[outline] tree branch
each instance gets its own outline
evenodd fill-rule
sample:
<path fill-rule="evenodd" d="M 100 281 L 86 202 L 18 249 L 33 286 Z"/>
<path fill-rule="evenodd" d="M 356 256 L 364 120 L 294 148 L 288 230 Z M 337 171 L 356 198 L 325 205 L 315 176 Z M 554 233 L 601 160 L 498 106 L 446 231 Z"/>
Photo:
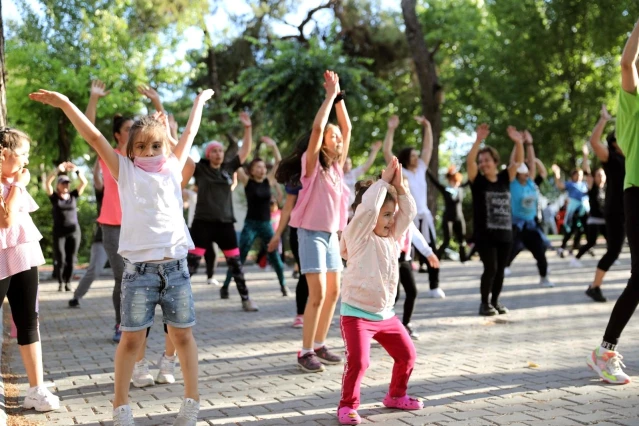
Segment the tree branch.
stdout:
<path fill-rule="evenodd" d="M 438 40 L 432 50 L 430 50 L 430 54 L 431 58 L 433 58 L 439 50 L 442 44 L 442 40 Z"/>
<path fill-rule="evenodd" d="M 303 43 L 308 43 L 307 39 L 304 35 L 304 29 L 307 24 L 313 20 L 313 15 L 317 12 L 321 10 L 331 8 L 336 4 L 336 0 L 328 0 L 327 2 L 309 10 L 306 17 L 301 23 L 300 25 L 296 27 L 299 32 L 299 35 L 290 35 L 281 37 L 282 40 L 291 39 L 296 39 Z M 295 26 L 285 21 L 284 21 L 288 25 Z"/>

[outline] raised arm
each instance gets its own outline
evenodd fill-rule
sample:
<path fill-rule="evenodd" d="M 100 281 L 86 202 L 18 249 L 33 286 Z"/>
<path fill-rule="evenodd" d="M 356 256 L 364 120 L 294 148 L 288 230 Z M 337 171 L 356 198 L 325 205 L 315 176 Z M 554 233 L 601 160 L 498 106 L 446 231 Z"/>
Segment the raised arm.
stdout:
<path fill-rule="evenodd" d="M 195 171 L 196 165 L 194 160 L 189 156 L 187 156 L 187 160 L 182 169 L 182 180 L 181 185 L 182 189 L 186 188 L 189 182 Z"/>
<path fill-rule="evenodd" d="M 90 95 L 85 114 L 91 123 L 95 124 L 97 111 L 97 106 L 99 99 L 108 95 L 111 91 L 105 90 L 105 84 L 99 80 L 95 80 L 91 82 Z"/>
<path fill-rule="evenodd" d="M 466 162 L 467 168 L 468 178 L 469 182 L 473 183 L 476 177 L 478 173 L 477 158 L 481 143 L 489 136 L 490 130 L 488 124 L 484 123 L 478 126 L 476 130 L 476 139 L 467 156 Z"/>
<path fill-rule="evenodd" d="M 350 145 L 352 129 L 352 125 L 348 114 L 344 98 L 335 104 L 335 108 L 337 117 L 338 125 L 342 134 L 342 142 L 343 144 L 342 155 L 340 159 L 340 166 L 343 166 L 348 156 Z M 337 74 L 334 75 L 339 78 Z"/>
<path fill-rule="evenodd" d="M 525 130 L 523 133 L 525 148 L 526 146 L 526 163 L 529 170 L 529 177 L 534 181 L 537 175 L 536 156 L 534 148 L 532 136 L 528 130 Z"/>
<path fill-rule="evenodd" d="M 249 180 L 249 178 L 243 167 L 239 167 L 235 173 L 236 177 L 237 175 L 237 179 L 242 185 L 246 186 Z"/>
<path fill-rule="evenodd" d="M 394 134 L 399 124 L 399 117 L 396 115 L 394 115 L 389 118 L 388 123 L 388 127 L 383 144 L 383 153 L 386 164 L 390 164 L 392 160 L 393 156 L 393 152 Z"/>
<path fill-rule="evenodd" d="M 609 153 L 608 146 L 601 142 L 604 131 L 608 121 L 612 118 L 607 110 L 607 109 L 604 103 L 601 110 L 599 119 L 592 132 L 590 139 L 590 144 L 595 154 L 599 159 L 600 161 L 604 163 L 608 162 L 609 157 Z"/>
<path fill-rule="evenodd" d="M 423 141 L 421 154 L 421 158 L 424 163 L 428 166 L 430 162 L 432 154 L 433 146 L 433 140 L 432 127 L 430 122 L 423 116 L 417 116 L 419 117 L 414 117 L 417 123 L 423 127 Z"/>
<path fill-rule="evenodd" d="M 639 54 L 639 21 L 638 21 L 628 39 L 622 54 L 621 63 L 622 89 L 627 92 L 634 95 L 637 93 L 637 87 L 639 83 L 639 77 L 637 71 L 636 61 Z"/>
<path fill-rule="evenodd" d="M 232 192 L 233 191 L 237 188 L 238 184 L 238 175 L 237 171 L 233 173 L 232 179 L 232 183 L 230 188 Z"/>
<path fill-rule="evenodd" d="M 535 158 L 535 164 L 538 175 L 542 177 L 545 181 L 547 179 L 548 175 L 547 169 L 546 168 L 543 163 L 539 158 Z"/>
<path fill-rule="evenodd" d="M 54 190 L 53 189 L 53 183 L 57 177 L 57 173 L 53 172 L 49 175 L 46 174 L 46 172 L 43 172 L 43 178 L 42 185 L 43 183 L 43 188 L 47 194 L 49 196 L 53 195 Z M 62 166 L 65 163 L 61 163 L 58 167 Z"/>
<path fill-rule="evenodd" d="M 99 162 L 100 161 L 96 160 L 92 169 L 93 175 L 94 188 L 99 191 L 103 190 L 104 186 L 103 180 L 100 168 Z"/>
<path fill-rule="evenodd" d="M 337 75 L 331 71 L 324 72 L 324 87 L 326 91 L 326 96 L 316 115 L 312 126 L 312 130 L 308 147 L 306 151 L 306 177 L 312 176 L 322 147 L 324 130 L 328 121 L 331 109 L 335 99 L 339 91 L 339 83 Z"/>
<path fill-rule="evenodd" d="M 393 234 L 396 240 L 399 240 L 404 233 L 412 223 L 417 213 L 417 210 L 414 198 L 409 192 L 407 186 L 407 182 L 404 182 L 402 168 L 397 159 L 395 157 L 396 169 L 395 174 L 390 184 L 396 189 L 398 196 L 398 209 L 395 215 L 393 227 Z"/>
<path fill-rule="evenodd" d="M 94 149 L 106 164 L 113 177 L 117 180 L 119 175 L 119 162 L 118 155 L 111 146 L 108 141 L 81 111 L 65 96 L 59 93 L 41 89 L 37 92 L 28 95 L 32 100 L 56 107 L 61 109 L 69 119 L 81 136 Z"/>
<path fill-rule="evenodd" d="M 275 162 L 268 175 L 269 180 L 272 182 L 274 178 L 276 172 L 282 159 L 281 154 L 279 150 L 275 141 L 271 138 L 267 136 L 263 136 L 261 139 L 262 142 L 272 150 Z"/>
<path fill-rule="evenodd" d="M 74 164 L 70 162 L 68 163 L 67 164 L 67 169 L 69 173 L 76 173 L 77 176 L 80 182 L 80 185 L 75 189 L 77 190 L 79 195 L 82 195 L 88 184 L 88 182 L 86 178 L 80 169 Z"/>
<path fill-rule="evenodd" d="M 164 112 L 164 110 L 159 93 L 154 89 L 149 86 L 144 85 L 140 85 L 137 89 L 139 93 L 149 99 L 152 103 L 154 107 L 157 112 Z"/>
<path fill-rule="evenodd" d="M 188 122 L 176 146 L 173 151 L 173 153 L 177 158 L 181 167 L 184 167 L 193 143 L 193 141 L 200 127 L 202 113 L 205 103 L 213 96 L 214 92 L 212 89 L 207 89 L 202 92 L 196 97 Z"/>
<path fill-rule="evenodd" d="M 382 141 L 377 141 L 371 146 L 371 150 L 367 159 L 365 163 L 361 165 L 354 169 L 358 172 L 355 173 L 357 179 L 360 176 L 365 174 L 372 166 L 375 160 L 378 153 L 382 147 Z"/>
<path fill-rule="evenodd" d="M 240 161 L 240 163 L 244 163 L 248 158 L 250 154 L 252 147 L 252 122 L 250 116 L 247 112 L 241 112 L 239 116 L 242 124 L 244 128 L 244 133 L 242 146 L 239 151 L 238 154 Z"/>
<path fill-rule="evenodd" d="M 555 186 L 560 190 L 565 190 L 565 183 L 561 178 L 561 170 L 557 164 L 552 164 L 551 169 L 553 172 L 555 180 Z"/>
<path fill-rule="evenodd" d="M 524 162 L 524 139 L 521 133 L 513 126 L 509 126 L 507 130 L 509 138 L 515 143 L 515 154 L 514 161 L 511 161 L 508 167 L 509 178 L 511 182 L 515 179 L 518 167 Z"/>
<path fill-rule="evenodd" d="M 583 170 L 585 174 L 589 175 L 593 174 L 591 172 L 589 157 L 589 151 L 588 147 L 585 143 L 582 147 L 582 170 Z"/>

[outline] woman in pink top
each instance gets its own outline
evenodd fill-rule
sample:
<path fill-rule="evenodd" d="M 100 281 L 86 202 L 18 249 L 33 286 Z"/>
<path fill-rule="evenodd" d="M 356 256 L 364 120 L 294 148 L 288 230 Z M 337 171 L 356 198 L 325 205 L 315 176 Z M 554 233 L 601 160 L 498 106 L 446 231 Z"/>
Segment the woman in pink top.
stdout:
<path fill-rule="evenodd" d="M 28 136 L 22 132 L 8 128 L 0 128 L 0 165 L 1 173 L 0 196 L 0 305 L 7 296 L 10 303 L 13 319 L 17 328 L 17 339 L 30 387 L 22 405 L 27 409 L 35 408 L 38 412 L 59 409 L 59 398 L 51 393 L 44 384 L 41 346 L 38 328 L 37 298 L 38 290 L 38 266 L 45 263 L 39 243 L 42 236 L 28 214 L 39 208 L 25 188 L 30 180 L 30 174 L 27 169 L 30 140 Z"/>
<path fill-rule="evenodd" d="M 338 74 L 327 70 L 324 74 L 326 97 L 315 118 L 306 150 L 300 161 L 287 163 L 295 167 L 302 167 L 299 173 L 302 189 L 291 215 L 290 225 L 298 228 L 299 250 L 302 274 L 306 274 L 309 288 L 309 296 L 304 315 L 302 351 L 298 354 L 298 366 L 305 372 L 324 372 L 323 364 L 339 364 L 343 362 L 342 357 L 329 351 L 325 343 L 339 293 L 340 273 L 343 267 L 340 255 L 337 232 L 345 227 L 347 220 L 348 189 L 343 180 L 343 166 L 347 156 L 351 132 L 351 125 L 340 88 Z M 332 105 L 335 105 L 339 126 L 327 124 Z"/>

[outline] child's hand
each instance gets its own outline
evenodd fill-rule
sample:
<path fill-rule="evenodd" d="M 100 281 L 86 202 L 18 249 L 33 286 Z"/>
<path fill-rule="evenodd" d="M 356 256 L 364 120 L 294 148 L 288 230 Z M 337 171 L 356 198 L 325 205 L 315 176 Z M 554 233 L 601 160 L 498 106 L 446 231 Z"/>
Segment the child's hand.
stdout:
<path fill-rule="evenodd" d="M 381 179 L 390 184 L 392 182 L 397 170 L 398 164 L 398 162 L 397 157 L 393 157 L 393 158 L 389 164 L 388 164 L 387 168 L 382 171 L 382 174 Z"/>
<path fill-rule="evenodd" d="M 202 101 L 205 102 L 209 100 L 213 97 L 214 93 L 215 92 L 211 89 L 207 89 L 198 94 L 198 98 Z"/>
<path fill-rule="evenodd" d="M 30 181 L 30 173 L 28 169 L 24 168 L 22 168 L 14 174 L 14 182 L 21 184 L 26 186 Z"/>
<path fill-rule="evenodd" d="M 431 254 L 431 255 L 427 257 L 428 264 L 433 268 L 437 269 L 440 267 L 439 262 L 439 260 L 435 254 Z"/>
<path fill-rule="evenodd" d="M 68 97 L 62 94 L 57 92 L 40 89 L 40 91 L 29 94 L 29 99 L 48 105 L 58 108 L 62 108 L 64 105 L 69 103 Z"/>
<path fill-rule="evenodd" d="M 395 160 L 397 160 L 397 168 L 394 176 L 391 182 L 390 182 L 392 186 L 396 188 L 399 194 L 403 194 L 405 193 L 405 189 L 403 180 L 403 173 L 402 168 L 398 161 L 395 157 Z"/>

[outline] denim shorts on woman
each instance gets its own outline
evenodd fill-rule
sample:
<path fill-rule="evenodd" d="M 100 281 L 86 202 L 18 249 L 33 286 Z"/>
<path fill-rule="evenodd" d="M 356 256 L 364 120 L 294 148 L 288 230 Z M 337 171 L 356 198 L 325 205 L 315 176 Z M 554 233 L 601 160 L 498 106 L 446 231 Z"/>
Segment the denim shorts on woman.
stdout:
<path fill-rule="evenodd" d="M 332 233 L 320 231 L 315 231 L 298 228 L 299 255 L 300 259 L 300 270 L 301 274 L 312 273 L 337 272 L 342 271 L 343 267 L 342 261 L 340 253 L 338 237 L 336 233 Z"/>
<path fill-rule="evenodd" d="M 121 330 L 129 332 L 143 330 L 153 325 L 156 305 L 160 304 L 163 314 L 163 322 L 170 326 L 178 328 L 188 328 L 195 325 L 195 312 L 190 280 L 186 259 L 177 260 L 159 264 L 151 263 L 132 263 L 124 259 L 125 267 L 122 279 L 121 300 Z"/>

